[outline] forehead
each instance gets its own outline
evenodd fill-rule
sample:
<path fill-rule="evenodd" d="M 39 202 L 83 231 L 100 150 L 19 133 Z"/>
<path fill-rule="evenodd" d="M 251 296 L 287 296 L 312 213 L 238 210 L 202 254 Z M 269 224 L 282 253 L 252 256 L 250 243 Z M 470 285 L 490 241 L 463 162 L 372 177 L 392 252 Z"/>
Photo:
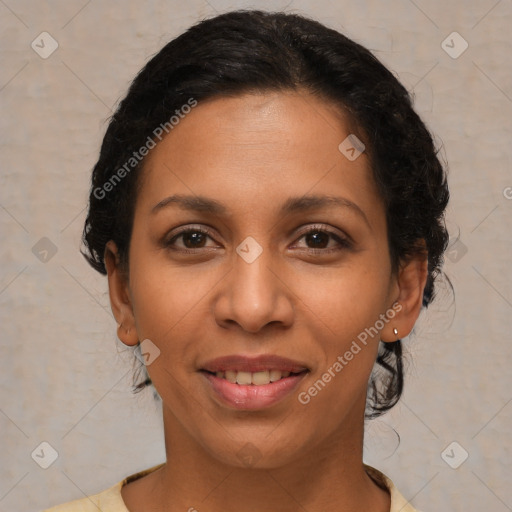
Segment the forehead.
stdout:
<path fill-rule="evenodd" d="M 287 196 L 303 196 L 309 192 L 317 194 L 342 194 L 348 200 L 368 206 L 379 199 L 369 165 L 368 157 L 364 152 L 352 161 L 339 147 L 353 132 L 347 116 L 337 107 L 308 93 L 291 91 L 253 93 L 232 97 L 217 97 L 197 104 L 149 154 L 145 162 L 139 205 L 147 210 L 170 194 L 188 194 L 213 197 L 226 205 L 227 213 L 266 210 L 283 202 Z"/>

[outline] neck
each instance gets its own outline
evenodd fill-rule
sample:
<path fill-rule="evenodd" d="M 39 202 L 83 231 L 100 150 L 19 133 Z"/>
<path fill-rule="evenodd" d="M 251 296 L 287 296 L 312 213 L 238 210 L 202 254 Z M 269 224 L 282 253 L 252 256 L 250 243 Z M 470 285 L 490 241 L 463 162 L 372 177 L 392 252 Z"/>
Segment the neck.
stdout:
<path fill-rule="evenodd" d="M 389 512 L 390 504 L 389 493 L 378 486 L 365 472 L 362 459 L 364 420 L 363 415 L 353 421 L 320 445 L 315 446 L 290 463 L 277 467 L 262 469 L 251 467 L 235 467 L 219 460 L 219 454 L 211 454 L 198 444 L 176 419 L 170 410 L 165 407 L 163 411 L 167 462 L 159 471 L 153 486 L 153 497 L 158 506 L 155 510 L 200 512 L 204 510 L 215 511 L 236 510 L 240 512 L 252 512 L 264 510 L 279 510 L 285 512 L 295 512 L 299 510 L 334 512 L 354 512 L 362 510 L 371 510 L 375 512 Z"/>

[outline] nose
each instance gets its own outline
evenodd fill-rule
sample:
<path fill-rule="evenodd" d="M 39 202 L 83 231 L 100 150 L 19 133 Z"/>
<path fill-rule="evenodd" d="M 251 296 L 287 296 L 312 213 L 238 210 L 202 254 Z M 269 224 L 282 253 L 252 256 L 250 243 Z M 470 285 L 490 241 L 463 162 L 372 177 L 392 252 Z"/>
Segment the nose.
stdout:
<path fill-rule="evenodd" d="M 254 261 L 250 262 L 237 254 L 234 255 L 234 262 L 231 270 L 222 281 L 215 298 L 214 313 L 217 324 L 223 327 L 228 328 L 236 324 L 245 331 L 251 333 L 256 333 L 264 329 L 267 325 L 272 324 L 276 327 L 286 328 L 292 325 L 294 314 L 294 296 L 291 290 L 291 286 L 276 259 L 267 248 Z"/>

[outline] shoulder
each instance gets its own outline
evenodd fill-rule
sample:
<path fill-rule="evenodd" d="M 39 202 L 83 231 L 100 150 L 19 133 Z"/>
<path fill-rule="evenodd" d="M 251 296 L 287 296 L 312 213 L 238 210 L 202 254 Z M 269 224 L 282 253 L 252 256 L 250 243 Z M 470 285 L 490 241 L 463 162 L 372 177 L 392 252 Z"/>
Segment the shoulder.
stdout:
<path fill-rule="evenodd" d="M 42 512 L 98 512 L 98 510 L 108 510 L 111 512 L 128 512 L 121 497 L 121 489 L 123 482 L 120 482 L 115 485 L 97 494 L 58 505 L 45 510 Z"/>
<path fill-rule="evenodd" d="M 129 512 L 122 498 L 121 489 L 125 484 L 142 477 L 154 471 L 163 465 L 163 463 L 131 475 L 107 489 L 99 493 L 52 507 L 44 510 L 41 512 L 98 512 L 98 510 L 104 510 L 110 512 Z"/>
<path fill-rule="evenodd" d="M 421 512 L 413 507 L 407 499 L 401 494 L 392 481 L 392 480 L 380 471 L 368 465 L 364 464 L 364 467 L 369 476 L 379 485 L 383 488 L 387 489 L 390 493 L 391 499 L 391 505 L 390 512 Z"/>

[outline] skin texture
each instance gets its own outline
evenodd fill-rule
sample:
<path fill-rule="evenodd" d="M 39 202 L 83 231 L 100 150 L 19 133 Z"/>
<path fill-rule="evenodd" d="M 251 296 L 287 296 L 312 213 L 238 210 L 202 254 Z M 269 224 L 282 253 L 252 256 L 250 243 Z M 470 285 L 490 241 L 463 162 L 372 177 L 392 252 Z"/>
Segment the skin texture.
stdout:
<path fill-rule="evenodd" d="M 419 314 L 426 277 L 426 258 L 418 257 L 403 264 L 397 276 L 391 273 L 384 207 L 376 189 L 365 152 L 350 162 L 337 147 L 352 131 L 343 113 L 305 91 L 257 93 L 200 102 L 148 156 L 137 201 L 127 270 L 121 267 L 114 242 L 109 242 L 105 253 L 112 309 L 119 324 L 118 336 L 127 346 L 149 338 L 161 352 L 147 369 L 162 400 L 167 462 L 161 469 L 122 488 L 122 495 L 129 511 L 155 510 L 242 511 L 271 510 L 290 511 L 389 511 L 391 497 L 365 473 L 362 462 L 365 399 L 368 379 L 377 355 L 379 339 L 387 341 L 408 336 Z M 295 391 L 278 403 L 264 410 L 240 411 L 221 405 L 198 369 L 209 359 L 232 354 L 252 355 L 274 354 L 299 361 L 310 369 Z M 306 406 L 297 401 L 298 392 L 305 391 L 349 348 L 360 332 L 371 326 L 398 301 L 402 309 Z M 288 198 L 314 194 L 343 197 L 356 204 L 365 215 L 348 206 L 332 206 L 280 216 L 279 209 Z M 207 196 L 224 204 L 228 212 L 221 215 L 190 211 L 171 205 L 152 213 L 153 206 L 172 194 Z M 253 263 L 246 263 L 235 250 L 248 235 L 256 239 L 263 252 Z M 164 244 L 183 226 L 208 228 L 210 235 L 179 236 L 171 247 Z M 256 448 L 257 462 L 250 467 L 236 454 L 249 442 Z M 327 231 L 350 240 L 350 247 L 341 246 L 335 238 L 320 234 Z M 304 227 L 319 226 L 316 237 L 304 236 Z"/>

